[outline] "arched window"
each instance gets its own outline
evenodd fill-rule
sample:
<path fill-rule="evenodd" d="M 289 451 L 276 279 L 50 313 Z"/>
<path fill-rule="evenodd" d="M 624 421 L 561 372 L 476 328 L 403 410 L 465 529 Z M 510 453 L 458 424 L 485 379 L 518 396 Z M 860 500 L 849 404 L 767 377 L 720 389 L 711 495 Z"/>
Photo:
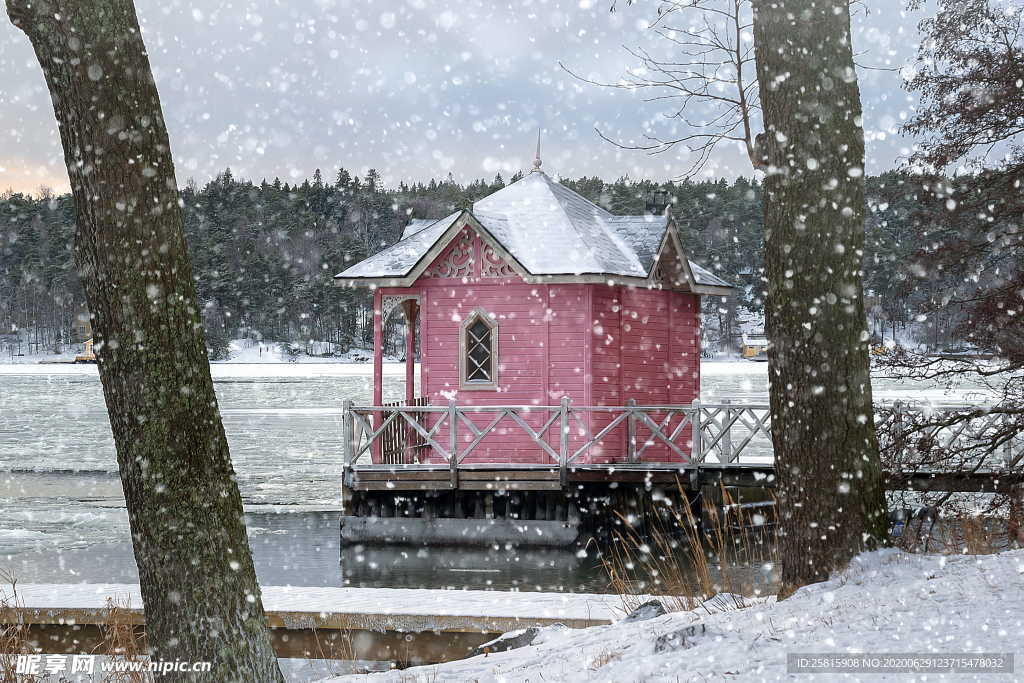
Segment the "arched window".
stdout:
<path fill-rule="evenodd" d="M 464 322 L 461 329 L 460 352 L 460 389 L 496 389 L 498 365 L 497 348 L 498 331 L 497 324 L 491 316 L 481 309 L 477 309 Z"/>

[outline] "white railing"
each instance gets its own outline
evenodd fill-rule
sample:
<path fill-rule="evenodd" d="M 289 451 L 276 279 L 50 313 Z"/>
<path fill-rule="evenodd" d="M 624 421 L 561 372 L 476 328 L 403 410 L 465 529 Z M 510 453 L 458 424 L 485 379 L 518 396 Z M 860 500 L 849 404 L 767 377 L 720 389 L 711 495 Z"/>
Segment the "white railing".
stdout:
<path fill-rule="evenodd" d="M 691 405 L 638 405 L 631 400 L 626 406 L 575 406 L 565 397 L 558 405 L 542 406 L 525 405 L 468 406 L 450 402 L 445 406 L 409 405 L 355 406 L 350 400 L 344 403 L 344 463 L 347 468 L 371 464 L 394 465 L 395 461 L 381 462 L 381 443 L 402 426 L 420 447 L 409 453 L 421 463 L 442 460 L 451 468 L 453 484 L 458 480 L 458 470 L 489 436 L 507 441 L 509 430 L 523 434 L 545 461 L 565 473 L 567 467 L 588 462 L 588 456 L 599 451 L 601 462 L 624 463 L 673 463 L 768 464 L 772 463 L 771 414 L 768 404 L 703 403 L 695 400 Z M 1003 427 L 1008 417 L 961 406 L 937 408 L 899 403 L 876 407 L 875 421 L 884 455 L 900 468 L 927 466 L 928 453 L 968 452 Z M 1019 444 L 1011 438 L 1001 446 L 1000 463 L 987 462 L 988 466 L 1014 464 L 1021 459 Z M 944 425 L 952 417 L 972 411 L 979 413 L 963 421 Z M 918 426 L 929 418 L 938 424 L 922 429 Z"/>
<path fill-rule="evenodd" d="M 525 434 L 529 443 L 553 465 L 563 469 L 587 461 L 587 456 L 601 448 L 602 460 L 623 463 L 658 462 L 650 458 L 661 456 L 661 461 L 741 463 L 741 456 L 766 463 L 771 459 L 770 412 L 767 405 L 705 404 L 695 400 L 691 405 L 638 405 L 631 400 L 626 406 L 574 406 L 566 397 L 556 406 L 465 406 L 450 402 L 447 406 L 409 405 L 358 406 L 346 401 L 343 420 L 346 467 L 379 462 L 381 438 L 394 431 L 401 424 L 425 446 L 420 452 L 426 460 L 439 458 L 447 463 L 457 479 L 457 470 L 489 436 L 506 437 L 509 429 Z"/>
<path fill-rule="evenodd" d="M 1024 454 L 1019 433 L 1018 416 L 1006 412 L 992 411 L 983 407 L 961 406 L 936 407 L 925 405 L 897 402 L 876 410 L 875 422 L 884 460 L 891 469 L 937 470 L 948 471 L 1010 470 L 1019 467 Z"/>

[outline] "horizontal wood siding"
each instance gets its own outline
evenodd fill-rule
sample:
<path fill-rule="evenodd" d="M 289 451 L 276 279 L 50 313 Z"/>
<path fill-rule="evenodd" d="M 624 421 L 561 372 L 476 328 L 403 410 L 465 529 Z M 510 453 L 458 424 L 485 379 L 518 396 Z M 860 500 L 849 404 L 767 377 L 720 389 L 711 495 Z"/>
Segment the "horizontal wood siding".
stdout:
<path fill-rule="evenodd" d="M 581 285 L 557 286 L 527 284 L 519 277 L 483 277 L 480 269 L 481 241 L 477 237 L 472 278 L 421 278 L 415 285 L 425 293 L 421 315 L 430 334 L 420 342 L 424 348 L 423 391 L 433 405 L 445 405 L 451 399 L 462 405 L 557 405 L 562 395 L 569 395 L 573 401 L 582 404 L 585 384 L 582 370 L 584 358 L 582 343 L 587 315 L 580 304 L 586 290 Z M 498 390 L 463 390 L 458 386 L 461 323 L 479 307 L 493 315 L 498 325 Z M 523 429 L 510 418 L 504 418 L 492 434 L 483 440 L 463 462 L 528 463 L 553 463 L 549 455 L 535 445 Z M 540 428 L 550 414 L 540 411 L 523 417 L 535 430 Z M 467 425 L 458 426 L 460 449 L 467 447 L 475 437 Z M 470 418 L 479 429 L 486 427 L 496 415 L 484 413 Z M 549 443 L 558 451 L 558 426 L 554 425 L 546 434 Z M 437 441 L 447 447 L 449 436 L 447 424 L 439 430 Z M 550 350 L 546 344 L 549 334 L 552 341 Z"/>
<path fill-rule="evenodd" d="M 700 323 L 699 319 L 700 297 L 696 295 L 677 292 L 670 292 L 672 335 L 670 350 L 669 375 L 669 397 L 672 405 L 689 405 L 700 395 Z M 688 453 L 692 446 L 692 427 L 687 427 L 678 442 L 686 444 Z"/>
<path fill-rule="evenodd" d="M 582 406 L 589 404 L 586 348 L 590 327 L 587 285 L 550 285 L 548 289 L 548 337 L 549 341 L 548 360 L 549 385 L 547 394 L 550 405 L 557 405 L 564 395 L 569 397 L 573 405 Z M 586 431 L 574 420 L 570 420 L 569 445 L 572 452 L 586 440 Z M 589 416 L 580 416 L 586 429 L 591 427 Z M 556 428 L 552 433 L 555 437 L 556 451 L 558 432 Z"/>
<path fill-rule="evenodd" d="M 623 375 L 621 361 L 622 335 L 620 322 L 622 305 L 619 287 L 594 286 L 592 294 L 592 323 L 590 327 L 592 338 L 592 403 L 599 406 L 624 406 L 626 399 L 622 387 Z M 610 431 L 590 453 L 589 462 L 610 462 L 624 460 L 627 432 L 626 425 L 621 425 Z M 594 434 L 607 426 L 614 415 L 597 413 L 592 416 L 592 428 Z"/>
<path fill-rule="evenodd" d="M 432 405 L 446 405 L 450 399 L 461 405 L 557 405 L 564 395 L 576 405 L 623 406 L 629 398 L 640 404 L 690 404 L 699 391 L 699 359 L 698 296 L 662 290 L 585 284 L 573 285 L 527 284 L 517 276 L 485 277 L 481 267 L 482 239 L 474 235 L 472 269 L 456 278 L 422 277 L 409 289 L 385 289 L 384 294 L 414 292 L 421 294 L 422 391 Z M 498 389 L 465 391 L 458 386 L 461 323 L 479 307 L 495 317 L 498 327 Z M 467 456 L 465 463 L 553 463 L 549 455 L 535 445 L 521 427 L 507 417 Z M 614 430 L 581 462 L 608 462 L 625 460 L 627 431 L 624 424 Z M 583 430 L 571 421 L 570 446 L 572 450 L 609 423 L 613 416 L 590 412 Z M 676 461 L 680 457 L 658 442 L 642 453 L 646 461 Z M 536 430 L 552 414 L 544 410 L 523 417 Z M 475 439 L 469 427 L 459 424 L 460 451 Z M 558 452 L 559 435 L 557 421 L 546 434 L 546 441 Z M 479 430 L 489 425 L 494 413 L 475 415 L 471 418 Z M 437 433 L 435 440 L 447 449 L 449 434 L 446 423 Z M 688 429 L 678 443 L 685 448 L 690 437 Z M 643 426 L 637 428 L 642 441 L 650 432 Z"/>

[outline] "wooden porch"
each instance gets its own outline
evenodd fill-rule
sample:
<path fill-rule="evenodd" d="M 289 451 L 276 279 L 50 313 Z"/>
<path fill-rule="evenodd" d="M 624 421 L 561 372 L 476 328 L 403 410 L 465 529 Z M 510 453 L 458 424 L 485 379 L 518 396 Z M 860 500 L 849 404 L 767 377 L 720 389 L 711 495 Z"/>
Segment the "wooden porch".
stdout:
<path fill-rule="evenodd" d="M 584 536 L 605 536 L 626 519 L 644 520 L 652 500 L 690 507 L 699 519 L 704 497 L 716 498 L 721 487 L 730 487 L 739 503 L 769 504 L 776 477 L 770 434 L 771 415 L 767 405 L 703 404 L 699 400 L 688 406 L 574 406 L 567 398 L 555 406 L 431 406 L 420 400 L 409 404 L 357 407 L 347 402 L 344 411 L 345 444 L 342 537 L 345 542 L 468 544 L 515 543 L 525 545 L 570 546 Z M 1008 442 L 999 460 L 986 468 L 894 468 L 885 475 L 890 490 L 1007 493 L 1022 491 L 1022 476 L 1009 470 L 1024 454 L 1016 443 Z M 1001 427 L 1002 415 L 980 415 L 965 425 L 932 431 L 914 441 L 894 442 L 900 453 L 976 440 Z M 495 461 L 480 452 L 489 440 L 508 441 L 525 435 L 532 446 L 524 462 Z M 912 410 L 935 410 L 898 405 L 878 409 L 875 418 L 885 447 Z M 949 407 L 940 410 L 952 413 L 965 408 Z"/>
<path fill-rule="evenodd" d="M 695 491 L 708 485 L 772 488 L 775 480 L 770 407 L 762 404 L 706 403 L 695 401 L 689 406 L 670 405 L 576 406 L 567 399 L 548 406 L 456 405 L 432 406 L 422 398 L 414 401 L 363 407 L 346 401 L 343 412 L 344 440 L 344 488 L 349 491 L 569 491 L 584 485 L 621 483 L 646 486 L 680 486 Z M 966 467 L 957 472 L 905 469 L 886 473 L 890 489 L 1007 493 L 1020 484 L 1014 475 L 988 468 L 972 471 Z M 999 429 L 1003 415 L 983 415 L 954 429 L 937 429 L 921 437 L 919 442 L 900 445 L 909 452 L 927 441 L 932 448 L 983 437 L 986 432 Z M 514 430 L 519 438 L 525 434 L 535 449 L 532 463 L 484 461 L 474 455 L 488 439 L 507 439 Z M 948 414 L 972 409 L 964 406 L 926 407 L 899 404 L 878 408 L 875 417 L 883 442 L 914 410 Z M 1007 467 L 1024 456 L 1022 445 L 1008 440 L 999 459 Z"/>
<path fill-rule="evenodd" d="M 345 486 L 354 490 L 560 490 L 580 482 L 620 482 L 673 484 L 681 478 L 692 487 L 709 480 L 761 481 L 771 469 L 770 416 L 768 405 L 705 404 L 640 406 L 631 401 L 625 406 L 575 406 L 566 397 L 557 406 L 461 405 L 431 406 L 422 399 L 360 408 L 347 401 L 343 409 Z M 478 451 L 489 441 L 508 440 L 525 436 L 532 446 L 531 462 L 481 461 Z"/>

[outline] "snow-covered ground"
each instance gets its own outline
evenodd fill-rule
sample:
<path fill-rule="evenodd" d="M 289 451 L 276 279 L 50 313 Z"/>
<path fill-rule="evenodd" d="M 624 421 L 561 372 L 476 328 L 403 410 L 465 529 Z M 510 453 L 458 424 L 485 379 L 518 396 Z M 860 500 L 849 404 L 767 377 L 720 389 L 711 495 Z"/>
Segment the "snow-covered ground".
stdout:
<path fill-rule="evenodd" d="M 370 377 L 372 373 L 372 366 L 359 363 L 211 363 L 211 373 L 214 379 L 237 377 L 272 377 L 277 378 L 300 377 Z M 98 371 L 95 364 L 0 364 L 0 375 L 36 375 L 41 376 L 74 375 L 96 375 Z M 403 363 L 391 363 L 383 365 L 383 373 L 388 376 L 404 376 L 405 370 Z"/>
<path fill-rule="evenodd" d="M 230 342 L 230 357 L 226 360 L 214 363 L 258 364 L 297 363 L 351 363 L 355 364 L 372 363 L 373 353 L 372 349 L 354 348 L 345 353 L 331 356 L 317 355 L 312 356 L 301 353 L 292 359 L 282 349 L 279 342 L 258 342 L 247 339 L 235 339 Z M 79 344 L 64 347 L 62 353 L 53 353 L 52 349 L 33 350 L 26 344 L 20 348 L 20 356 L 7 345 L 0 349 L 0 365 L 51 364 L 59 364 L 72 362 L 76 355 L 83 353 L 83 346 Z M 384 360 L 387 364 L 400 362 L 398 358 L 385 355 Z M 331 345 L 319 343 L 313 347 L 320 350 L 330 349 Z"/>
<path fill-rule="evenodd" d="M 236 363 L 245 364 L 268 363 L 372 363 L 373 355 L 373 349 L 354 348 L 342 354 L 334 355 L 307 355 L 303 352 L 291 359 L 282 349 L 280 344 L 275 342 L 257 342 L 245 339 L 235 339 L 230 342 L 230 358 L 216 363 Z M 397 358 L 385 356 L 384 361 L 389 363 L 400 362 Z M 329 349 L 330 345 L 318 344 L 317 348 Z"/>
<path fill-rule="evenodd" d="M 782 603 L 772 598 L 748 600 L 745 609 L 735 609 L 729 600 L 719 600 L 705 610 L 672 613 L 648 620 L 579 629 L 544 628 L 531 646 L 445 664 L 362 676 L 344 676 L 327 679 L 332 683 L 367 681 L 412 683 L 442 681 L 514 682 L 605 681 L 612 683 L 643 681 L 899 680 L 973 680 L 996 681 L 1020 680 L 1019 674 L 957 673 L 820 674 L 800 677 L 787 671 L 788 654 L 936 654 L 1016 653 L 1018 673 L 1024 665 L 1024 549 L 985 556 L 912 555 L 893 549 L 861 555 L 847 570 L 827 582 L 805 587 Z M 672 639 L 671 635 L 693 625 L 703 625 L 705 633 Z"/>

